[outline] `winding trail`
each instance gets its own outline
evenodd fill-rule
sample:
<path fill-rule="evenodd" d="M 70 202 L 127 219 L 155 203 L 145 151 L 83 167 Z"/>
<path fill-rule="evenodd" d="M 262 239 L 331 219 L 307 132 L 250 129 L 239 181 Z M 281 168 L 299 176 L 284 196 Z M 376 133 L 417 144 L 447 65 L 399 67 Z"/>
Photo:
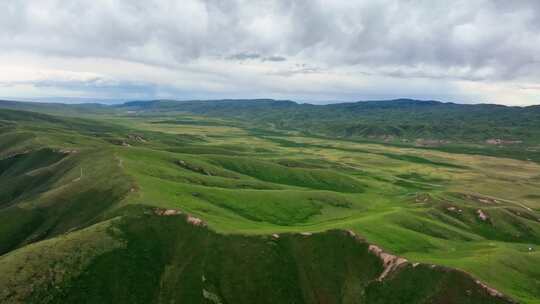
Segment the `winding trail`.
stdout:
<path fill-rule="evenodd" d="M 83 169 L 81 166 L 80 171 L 80 176 L 74 179 L 72 182 L 77 182 L 81 180 L 83 176 Z"/>

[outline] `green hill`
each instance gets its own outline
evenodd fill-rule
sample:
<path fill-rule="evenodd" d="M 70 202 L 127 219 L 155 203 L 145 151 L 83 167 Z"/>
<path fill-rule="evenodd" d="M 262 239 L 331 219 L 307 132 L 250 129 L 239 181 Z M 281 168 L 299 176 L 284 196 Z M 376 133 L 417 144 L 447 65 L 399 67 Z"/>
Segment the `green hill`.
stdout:
<path fill-rule="evenodd" d="M 497 295 L 463 272 L 429 265 L 413 264 L 379 253 L 376 248 L 344 231 L 332 231 L 310 235 L 284 234 L 264 237 L 220 235 L 196 224 L 188 223 L 186 215 L 154 216 L 157 210 L 143 212 L 113 219 L 70 234 L 28 246 L 0 258 L 0 284 L 7 288 L 0 295 L 2 303 L 18 301 L 48 303 L 318 303 L 465 303 L 510 303 L 509 299 Z"/>
<path fill-rule="evenodd" d="M 251 101 L 241 101 L 240 107 L 218 117 L 218 113 L 237 101 L 205 102 L 217 112 L 175 111 L 180 102 L 160 102 L 150 111 L 145 101 L 105 109 L 102 114 L 82 113 L 73 108 L 63 114 L 53 107 L 41 106 L 30 111 L 0 109 L 0 303 L 166 303 L 177 302 L 228 303 L 466 303 L 540 303 L 540 165 L 507 148 L 460 146 L 436 147 L 349 140 L 300 132 L 298 128 L 284 129 L 267 125 L 264 119 L 246 117 L 254 107 Z M 269 106 L 282 115 L 301 106 L 291 102 L 257 101 L 258 113 Z M 421 107 L 440 106 L 433 101 Z"/>
<path fill-rule="evenodd" d="M 130 102 L 115 107 L 124 111 L 135 111 L 143 114 L 175 111 L 203 115 L 235 118 L 273 125 L 281 129 L 294 129 L 313 134 L 351 138 L 368 138 L 382 140 L 406 139 L 411 140 L 451 141 L 483 143 L 487 140 L 496 139 L 508 142 L 540 143 L 539 113 L 532 107 L 510 107 L 486 104 L 474 105 L 466 105 L 433 101 L 423 101 L 407 99 L 396 100 L 371 101 L 325 105 L 318 106 L 305 104 L 297 104 L 290 101 L 262 100 L 175 101 L 160 101 Z"/>

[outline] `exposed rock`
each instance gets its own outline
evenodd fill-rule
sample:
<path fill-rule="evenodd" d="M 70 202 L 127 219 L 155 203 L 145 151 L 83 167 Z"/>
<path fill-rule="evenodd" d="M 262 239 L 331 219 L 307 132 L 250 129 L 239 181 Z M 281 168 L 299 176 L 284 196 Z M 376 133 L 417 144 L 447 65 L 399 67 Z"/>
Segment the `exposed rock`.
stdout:
<path fill-rule="evenodd" d="M 503 145 L 520 144 L 524 142 L 520 140 L 512 140 L 494 139 L 489 139 L 485 141 L 486 144 L 493 145 Z"/>
<path fill-rule="evenodd" d="M 178 160 L 174 162 L 185 169 L 198 173 L 210 176 L 212 176 L 212 173 L 208 171 L 204 168 L 191 164 L 190 164 L 183 160 Z"/>
<path fill-rule="evenodd" d="M 220 298 L 217 294 L 211 292 L 205 289 L 203 289 L 203 297 L 210 302 L 216 304 L 221 304 L 222 302 Z"/>
<path fill-rule="evenodd" d="M 313 234 L 310 232 L 304 232 L 300 233 L 302 236 L 310 236 Z"/>
<path fill-rule="evenodd" d="M 78 150 L 74 149 L 61 149 L 57 151 L 64 154 L 74 154 L 79 152 Z"/>
<path fill-rule="evenodd" d="M 429 194 L 425 193 L 417 193 L 415 198 L 415 202 L 418 203 L 427 203 L 432 201 L 432 197 Z"/>
<path fill-rule="evenodd" d="M 127 137 L 128 139 L 133 140 L 139 142 L 147 142 L 147 141 L 143 136 L 135 134 L 128 134 Z"/>
<path fill-rule="evenodd" d="M 165 216 L 176 215 L 181 213 L 180 211 L 171 209 L 168 209 L 163 212 L 164 217 Z"/>
<path fill-rule="evenodd" d="M 483 221 L 487 221 L 489 218 L 487 214 L 485 213 L 480 209 L 478 209 L 477 212 L 478 218 Z"/>
<path fill-rule="evenodd" d="M 197 226 L 206 227 L 206 223 L 202 220 L 198 218 L 191 215 L 188 215 L 187 219 L 185 220 L 189 223 L 195 226 Z"/>
<path fill-rule="evenodd" d="M 280 237 L 279 234 L 274 233 L 273 235 L 272 233 L 272 238 L 277 239 L 281 238 Z"/>
<path fill-rule="evenodd" d="M 504 297 L 504 295 L 495 289 L 488 286 L 480 281 L 476 280 L 475 282 L 488 292 L 491 296 L 502 298 Z"/>
<path fill-rule="evenodd" d="M 154 210 L 154 214 L 161 216 L 170 216 L 182 214 L 181 210 L 169 209 L 155 208 Z"/>
<path fill-rule="evenodd" d="M 375 245 L 369 245 L 369 251 L 376 255 L 382 260 L 383 264 L 384 270 L 378 278 L 377 281 L 381 281 L 385 278 L 391 273 L 398 269 L 401 266 L 407 264 L 408 261 L 404 258 L 395 256 L 385 252 L 379 247 Z"/>

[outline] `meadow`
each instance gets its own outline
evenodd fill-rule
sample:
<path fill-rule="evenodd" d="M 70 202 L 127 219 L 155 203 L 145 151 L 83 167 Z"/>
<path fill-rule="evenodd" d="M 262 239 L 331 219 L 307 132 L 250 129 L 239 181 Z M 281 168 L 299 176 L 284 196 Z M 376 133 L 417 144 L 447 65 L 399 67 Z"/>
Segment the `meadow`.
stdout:
<path fill-rule="evenodd" d="M 64 262 L 57 287 L 66 282 L 81 289 L 98 270 L 113 262 L 121 264 L 120 255 L 103 261 L 108 253 L 122 250 L 136 263 L 145 263 L 130 253 L 130 234 L 140 231 L 163 246 L 167 239 L 155 235 L 155 231 L 184 230 L 189 228 L 174 226 L 168 219 L 148 220 L 148 226 L 137 228 L 122 218 L 139 210 L 175 210 L 203 220 L 212 235 L 211 247 L 230 241 L 242 248 L 246 238 L 265 240 L 272 235 L 286 235 L 295 245 L 299 235 L 338 230 L 349 230 L 366 242 L 415 263 L 444 266 L 463 271 L 521 303 L 540 303 L 540 164 L 531 160 L 424 148 L 310 135 L 293 130 L 259 128 L 243 121 L 190 114 L 166 114 L 138 115 L 126 112 L 88 113 L 81 118 L 55 116 L 15 110 L 1 110 L 0 115 L 0 208 L 0 269 L 12 277 L 0 276 L 0 285 L 24 289 L 22 281 L 40 272 L 15 267 L 23 262 L 38 265 L 45 259 L 52 262 L 69 254 L 75 260 Z M 297 246 L 315 246 L 328 257 L 338 253 L 349 259 L 339 238 Z M 227 290 L 233 298 L 234 283 L 225 287 L 206 289 L 209 302 L 219 303 L 217 293 Z M 50 295 L 50 302 L 75 296 L 74 294 Z M 211 264 L 217 274 L 233 266 Z M 260 243 L 249 250 L 267 252 L 264 240 Z M 25 289 L 16 295 L 31 294 L 35 301 L 40 294 Z M 189 238 L 199 239 L 202 232 L 188 230 Z M 282 298 L 301 297 L 286 289 Z M 156 221 L 166 221 L 161 228 L 145 231 L 156 225 Z M 137 283 L 146 280 L 134 272 Z M 4 290 L 4 299 L 15 296 Z M 380 298 L 383 292 L 369 289 Z M 138 246 L 151 246 L 138 239 Z M 95 265 L 89 270 L 83 270 L 89 264 Z M 325 259 L 312 257 L 316 263 Z M 37 254 L 47 247 L 47 253 Z M 98 302 L 104 298 L 91 298 Z"/>

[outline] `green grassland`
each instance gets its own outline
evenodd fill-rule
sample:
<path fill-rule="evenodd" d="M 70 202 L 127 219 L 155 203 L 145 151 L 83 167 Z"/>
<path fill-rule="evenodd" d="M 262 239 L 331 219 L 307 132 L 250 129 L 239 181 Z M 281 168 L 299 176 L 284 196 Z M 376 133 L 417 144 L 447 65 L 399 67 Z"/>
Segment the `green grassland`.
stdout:
<path fill-rule="evenodd" d="M 491 156 L 465 151 L 354 141 L 309 135 L 292 130 L 266 129 L 234 120 L 190 114 L 154 113 L 142 116 L 116 110 L 85 114 L 82 118 L 13 110 L 0 110 L 0 285 L 2 302 L 93 303 L 169 303 L 173 301 L 195 303 L 316 303 L 498 303 L 501 299 L 489 298 L 465 272 L 521 303 L 540 303 L 540 164 L 520 157 Z M 406 266 L 383 282 L 375 280 L 384 265 L 366 250 L 369 242 L 421 266 Z M 184 215 L 167 217 L 153 215 L 155 208 L 180 210 L 205 221 L 207 228 L 185 224 Z M 352 231 L 364 240 L 359 241 L 336 229 Z"/>

